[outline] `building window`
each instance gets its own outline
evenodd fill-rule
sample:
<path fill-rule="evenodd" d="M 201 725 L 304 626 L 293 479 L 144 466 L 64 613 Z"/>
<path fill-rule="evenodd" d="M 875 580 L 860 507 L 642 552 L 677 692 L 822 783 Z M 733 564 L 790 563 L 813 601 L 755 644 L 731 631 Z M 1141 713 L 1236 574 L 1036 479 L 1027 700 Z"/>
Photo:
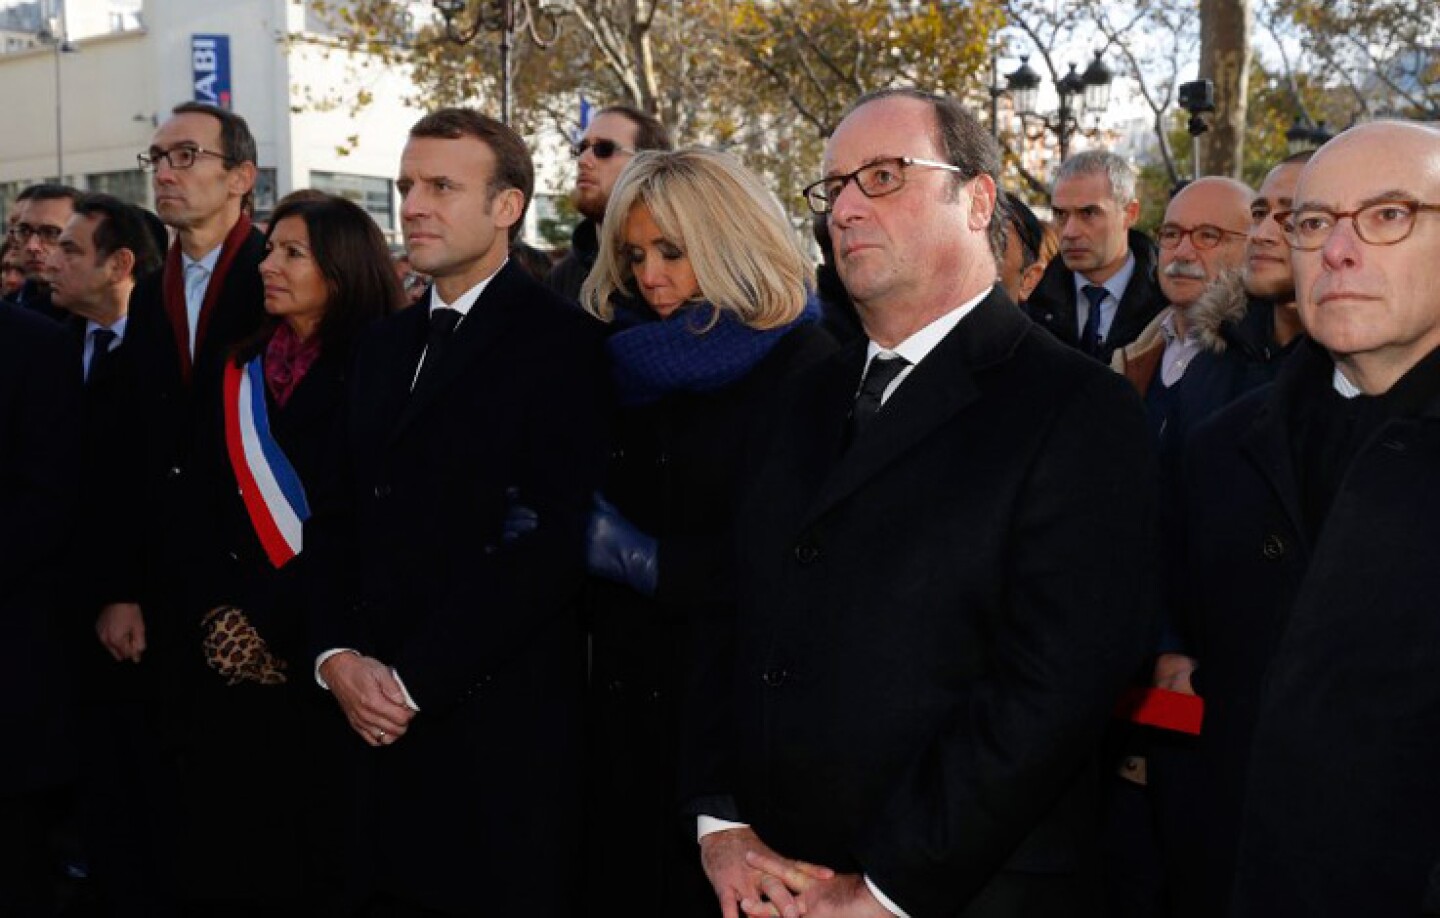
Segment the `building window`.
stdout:
<path fill-rule="evenodd" d="M 384 232 L 392 234 L 394 227 L 392 180 L 384 178 L 348 174 L 311 171 L 311 188 L 353 201 L 368 212 Z"/>
<path fill-rule="evenodd" d="M 88 191 L 110 194 L 127 203 L 145 206 L 147 202 L 148 181 L 146 175 L 138 169 L 134 170 L 89 174 L 86 179 Z"/>
<path fill-rule="evenodd" d="M 252 215 L 252 220 L 256 222 L 264 222 L 268 220 L 277 203 L 277 174 L 275 168 L 258 168 L 254 189 L 254 203 Z"/>

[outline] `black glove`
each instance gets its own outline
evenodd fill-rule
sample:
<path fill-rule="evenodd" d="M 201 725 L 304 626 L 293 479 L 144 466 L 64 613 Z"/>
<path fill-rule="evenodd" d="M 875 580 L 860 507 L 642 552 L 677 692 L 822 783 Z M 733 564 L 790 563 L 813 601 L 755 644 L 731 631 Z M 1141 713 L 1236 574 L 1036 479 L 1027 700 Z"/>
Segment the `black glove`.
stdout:
<path fill-rule="evenodd" d="M 586 557 L 588 569 L 592 574 L 627 586 L 645 596 L 654 596 L 658 580 L 657 543 L 655 539 L 635 527 L 616 508 L 597 493 L 594 497 L 594 505 L 587 529 L 586 542 Z"/>

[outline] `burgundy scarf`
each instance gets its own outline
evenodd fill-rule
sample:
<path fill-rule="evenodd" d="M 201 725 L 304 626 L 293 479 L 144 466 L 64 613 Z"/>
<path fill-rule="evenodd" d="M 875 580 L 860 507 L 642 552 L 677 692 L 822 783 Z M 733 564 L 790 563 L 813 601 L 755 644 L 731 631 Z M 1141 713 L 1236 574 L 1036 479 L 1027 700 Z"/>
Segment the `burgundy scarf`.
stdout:
<path fill-rule="evenodd" d="M 188 386 L 193 372 L 185 294 L 184 271 L 178 237 L 168 251 L 164 271 L 164 305 L 176 342 L 183 379 Z M 221 253 L 209 281 L 198 321 L 195 347 L 197 354 L 201 346 L 218 297 L 231 264 L 251 229 L 251 221 L 243 212 L 222 243 Z"/>
<path fill-rule="evenodd" d="M 280 323 L 266 345 L 263 366 L 267 389 L 279 407 L 284 408 L 290 397 L 320 354 L 320 339 L 318 334 L 313 334 L 307 339 L 301 340 L 288 324 Z"/>

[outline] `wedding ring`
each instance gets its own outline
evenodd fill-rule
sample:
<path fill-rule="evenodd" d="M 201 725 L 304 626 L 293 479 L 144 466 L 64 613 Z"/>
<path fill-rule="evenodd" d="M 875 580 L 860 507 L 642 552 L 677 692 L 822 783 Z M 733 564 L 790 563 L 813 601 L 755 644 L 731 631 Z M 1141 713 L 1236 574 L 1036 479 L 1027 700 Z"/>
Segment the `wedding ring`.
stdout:
<path fill-rule="evenodd" d="M 386 731 L 382 730 L 377 730 L 376 735 L 377 740 L 383 740 L 387 735 Z"/>

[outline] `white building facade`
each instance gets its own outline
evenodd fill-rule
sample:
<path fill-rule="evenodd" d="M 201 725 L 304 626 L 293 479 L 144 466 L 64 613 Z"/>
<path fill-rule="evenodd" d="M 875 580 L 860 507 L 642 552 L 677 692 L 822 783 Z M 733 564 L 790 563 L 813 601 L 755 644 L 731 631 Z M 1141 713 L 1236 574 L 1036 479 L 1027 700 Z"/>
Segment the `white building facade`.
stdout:
<path fill-rule="evenodd" d="M 18 40 L 7 54 L 0 45 L 0 85 L 4 91 L 8 129 L 0 132 L 0 217 L 25 185 L 54 180 L 154 207 L 148 176 L 139 170 L 135 155 L 147 149 L 153 129 L 179 101 L 198 100 L 222 104 L 245 117 L 258 143 L 260 176 L 256 191 L 256 215 L 263 219 L 278 198 L 294 189 L 308 187 L 349 197 L 364 206 L 392 240 L 399 240 L 399 213 L 394 178 L 408 129 L 424 112 L 404 101 L 414 90 L 406 72 L 334 49 L 305 3 L 286 0 L 69 0 L 40 0 L 11 6 L 17 21 L 40 21 L 42 31 L 32 47 Z M 369 103 L 357 107 L 353 103 L 363 95 Z"/>

